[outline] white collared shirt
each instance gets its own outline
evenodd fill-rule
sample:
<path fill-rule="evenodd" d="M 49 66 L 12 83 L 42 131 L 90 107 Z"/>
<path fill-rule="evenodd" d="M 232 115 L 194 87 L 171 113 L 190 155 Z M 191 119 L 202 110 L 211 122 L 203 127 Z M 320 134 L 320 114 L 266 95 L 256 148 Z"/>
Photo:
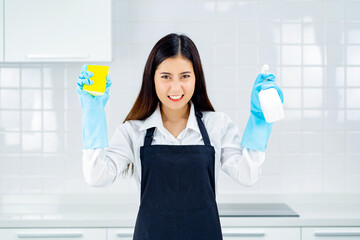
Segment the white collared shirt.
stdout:
<path fill-rule="evenodd" d="M 110 185 L 119 177 L 126 168 L 129 163 L 134 164 L 134 175 L 139 191 L 141 190 L 141 172 L 140 147 L 144 145 L 144 139 L 147 128 L 156 127 L 151 145 L 159 144 L 174 145 L 205 145 L 196 119 L 194 104 L 190 101 L 191 104 L 189 116 L 186 127 L 176 138 L 163 126 L 159 103 L 153 114 L 145 120 L 131 120 L 117 125 L 115 132 L 109 142 L 109 147 L 83 150 L 83 169 L 85 181 L 90 185 L 98 187 Z M 233 179 L 237 182 L 245 186 L 251 186 L 257 182 L 261 173 L 261 168 L 265 158 L 265 152 L 259 151 L 255 151 L 245 148 L 240 145 L 241 140 L 238 128 L 227 114 L 220 112 L 204 111 L 202 118 L 210 139 L 210 144 L 215 148 L 215 188 L 217 194 L 217 186 L 218 172 L 220 168 Z"/>

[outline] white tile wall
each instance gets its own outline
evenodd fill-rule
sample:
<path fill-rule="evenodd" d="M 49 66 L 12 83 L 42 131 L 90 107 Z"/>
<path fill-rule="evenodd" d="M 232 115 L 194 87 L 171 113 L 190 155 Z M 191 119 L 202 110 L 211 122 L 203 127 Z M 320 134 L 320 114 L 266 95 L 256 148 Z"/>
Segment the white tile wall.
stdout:
<path fill-rule="evenodd" d="M 151 48 L 162 37 L 171 32 L 185 33 L 195 42 L 201 55 L 210 98 L 216 110 L 225 112 L 237 123 L 242 134 L 248 119 L 251 87 L 262 65 L 268 63 L 284 93 L 285 120 L 275 123 L 269 141 L 262 175 L 258 183 L 251 188 L 241 186 L 221 171 L 219 178 L 219 193 L 267 193 L 286 192 L 307 193 L 311 192 L 360 193 L 360 1 L 343 0 L 303 1 L 261 1 L 185 0 L 181 1 L 129 0 L 113 0 L 113 61 L 110 65 L 110 73 L 113 83 L 110 100 L 106 106 L 109 136 L 113 134 L 116 125 L 124 120 L 132 105 L 140 88 L 143 68 Z M 133 179 L 120 179 L 108 188 L 91 188 L 86 185 L 82 176 L 81 112 L 75 85 L 82 63 L 7 64 L 1 63 L 0 68 L 0 193 L 136 193 L 137 189 Z"/>

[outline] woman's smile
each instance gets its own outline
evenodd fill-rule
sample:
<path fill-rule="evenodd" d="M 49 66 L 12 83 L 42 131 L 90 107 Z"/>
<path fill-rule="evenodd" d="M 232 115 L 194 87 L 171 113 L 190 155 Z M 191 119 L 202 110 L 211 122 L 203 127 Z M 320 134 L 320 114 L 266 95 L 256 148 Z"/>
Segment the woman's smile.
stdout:
<path fill-rule="evenodd" d="M 180 95 L 176 95 L 168 96 L 170 100 L 174 102 L 178 102 L 179 101 L 183 98 L 184 94 Z"/>

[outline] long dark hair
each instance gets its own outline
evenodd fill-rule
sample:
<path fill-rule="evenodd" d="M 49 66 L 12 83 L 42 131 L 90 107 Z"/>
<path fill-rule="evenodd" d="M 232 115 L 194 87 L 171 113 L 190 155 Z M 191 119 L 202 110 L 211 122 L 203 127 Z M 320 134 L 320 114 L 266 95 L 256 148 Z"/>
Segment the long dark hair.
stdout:
<path fill-rule="evenodd" d="M 195 87 L 193 95 L 191 99 L 195 108 L 201 111 L 215 111 L 209 99 L 207 94 L 204 75 L 200 58 L 200 56 L 196 47 L 192 40 L 187 35 L 172 33 L 165 36 L 158 41 L 153 48 L 150 53 L 146 63 L 143 75 L 143 79 L 141 88 L 137 98 L 132 108 L 123 123 L 124 123 L 128 120 L 146 120 L 155 110 L 160 100 L 157 96 L 155 89 L 154 77 L 156 69 L 161 62 L 168 58 L 178 56 L 176 55 L 181 55 L 192 62 L 195 75 Z M 127 169 L 123 170 L 126 175 L 130 167 L 128 163 Z M 134 166 L 132 166 L 132 171 L 131 176 L 134 172 Z"/>

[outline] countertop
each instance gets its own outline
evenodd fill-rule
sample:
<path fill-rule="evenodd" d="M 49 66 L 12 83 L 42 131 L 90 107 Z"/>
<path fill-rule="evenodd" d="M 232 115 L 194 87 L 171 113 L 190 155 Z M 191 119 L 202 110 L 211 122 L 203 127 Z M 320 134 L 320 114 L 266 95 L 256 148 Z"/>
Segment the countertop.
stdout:
<path fill-rule="evenodd" d="M 0 196 L 0 228 L 20 228 L 43 227 L 55 228 L 57 227 L 66 228 L 85 227 L 104 228 L 127 227 L 134 227 L 136 219 L 139 203 L 138 195 L 99 195 L 4 195 Z M 334 226 L 338 227 L 343 226 L 360 226 L 360 194 L 245 194 L 229 195 L 223 194 L 217 196 L 217 201 L 220 213 L 221 206 L 226 206 L 226 204 L 247 203 L 285 203 L 297 213 L 301 216 L 297 217 L 236 217 L 220 216 L 220 219 L 222 227 L 309 227 L 321 226 L 328 227 Z"/>

